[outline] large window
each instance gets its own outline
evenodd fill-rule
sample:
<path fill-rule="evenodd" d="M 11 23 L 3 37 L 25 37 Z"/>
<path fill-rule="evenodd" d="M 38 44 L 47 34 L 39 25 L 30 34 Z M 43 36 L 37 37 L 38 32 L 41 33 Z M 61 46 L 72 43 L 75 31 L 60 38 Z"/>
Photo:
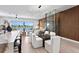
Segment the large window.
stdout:
<path fill-rule="evenodd" d="M 33 22 L 29 22 L 19 21 L 11 21 L 12 28 L 15 30 L 32 30 L 33 28 Z"/>

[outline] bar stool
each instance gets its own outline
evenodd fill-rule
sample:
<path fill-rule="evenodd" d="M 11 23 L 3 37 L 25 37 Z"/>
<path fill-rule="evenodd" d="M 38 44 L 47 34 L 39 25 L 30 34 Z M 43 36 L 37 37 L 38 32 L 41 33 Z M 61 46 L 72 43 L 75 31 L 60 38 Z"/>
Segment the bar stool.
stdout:
<path fill-rule="evenodd" d="M 19 37 L 17 37 L 14 42 L 14 52 L 15 52 L 19 51 L 17 52 L 21 53 L 21 38 Z"/>

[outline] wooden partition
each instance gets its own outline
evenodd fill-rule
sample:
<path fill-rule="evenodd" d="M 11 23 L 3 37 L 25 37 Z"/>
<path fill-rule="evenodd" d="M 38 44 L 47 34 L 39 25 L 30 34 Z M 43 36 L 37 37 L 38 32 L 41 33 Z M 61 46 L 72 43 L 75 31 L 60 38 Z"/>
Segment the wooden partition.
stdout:
<path fill-rule="evenodd" d="M 58 26 L 57 25 L 58 30 L 56 31 L 58 31 L 58 35 L 69 38 L 71 38 L 71 39 L 79 41 L 79 6 L 75 6 L 77 7 L 74 7 L 70 9 L 63 11 L 57 14 L 56 15 L 56 22 Z"/>

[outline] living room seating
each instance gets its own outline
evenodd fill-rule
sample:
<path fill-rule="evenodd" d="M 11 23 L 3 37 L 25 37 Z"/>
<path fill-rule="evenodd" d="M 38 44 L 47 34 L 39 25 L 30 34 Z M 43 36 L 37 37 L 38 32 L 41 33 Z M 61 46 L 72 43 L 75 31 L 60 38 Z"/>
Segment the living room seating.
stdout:
<path fill-rule="evenodd" d="M 44 31 L 39 31 L 38 34 L 38 36 L 42 38 L 44 35 Z"/>
<path fill-rule="evenodd" d="M 38 48 L 43 46 L 43 39 L 39 37 L 34 33 L 32 33 L 32 44 L 33 48 Z"/>
<path fill-rule="evenodd" d="M 43 38 L 42 36 L 43 40 L 43 47 L 45 47 L 45 42 L 46 40 L 50 40 L 50 36 L 49 31 L 45 31 Z"/>
<path fill-rule="evenodd" d="M 49 34 L 49 31 L 45 31 L 44 35 L 47 34 Z"/>
<path fill-rule="evenodd" d="M 46 40 L 45 43 L 45 49 L 48 51 L 46 52 L 53 53 L 59 53 L 60 51 L 60 37 L 58 36 L 56 36 L 52 34 L 51 37 L 51 39 L 50 40 Z"/>
<path fill-rule="evenodd" d="M 50 36 L 55 36 L 57 34 L 54 32 L 50 32 Z"/>

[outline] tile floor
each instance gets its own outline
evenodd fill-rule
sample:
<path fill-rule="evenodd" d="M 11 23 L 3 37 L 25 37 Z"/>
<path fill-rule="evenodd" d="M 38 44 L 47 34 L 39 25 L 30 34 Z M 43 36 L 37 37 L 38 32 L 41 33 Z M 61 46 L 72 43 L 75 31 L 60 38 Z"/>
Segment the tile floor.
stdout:
<path fill-rule="evenodd" d="M 30 38 L 27 36 L 26 35 L 25 39 L 22 40 L 22 52 L 25 53 L 47 53 L 47 52 L 43 47 L 41 48 L 34 49 L 29 41 Z M 79 44 L 72 43 L 64 40 L 61 40 L 61 42 L 60 53 L 79 53 Z"/>

